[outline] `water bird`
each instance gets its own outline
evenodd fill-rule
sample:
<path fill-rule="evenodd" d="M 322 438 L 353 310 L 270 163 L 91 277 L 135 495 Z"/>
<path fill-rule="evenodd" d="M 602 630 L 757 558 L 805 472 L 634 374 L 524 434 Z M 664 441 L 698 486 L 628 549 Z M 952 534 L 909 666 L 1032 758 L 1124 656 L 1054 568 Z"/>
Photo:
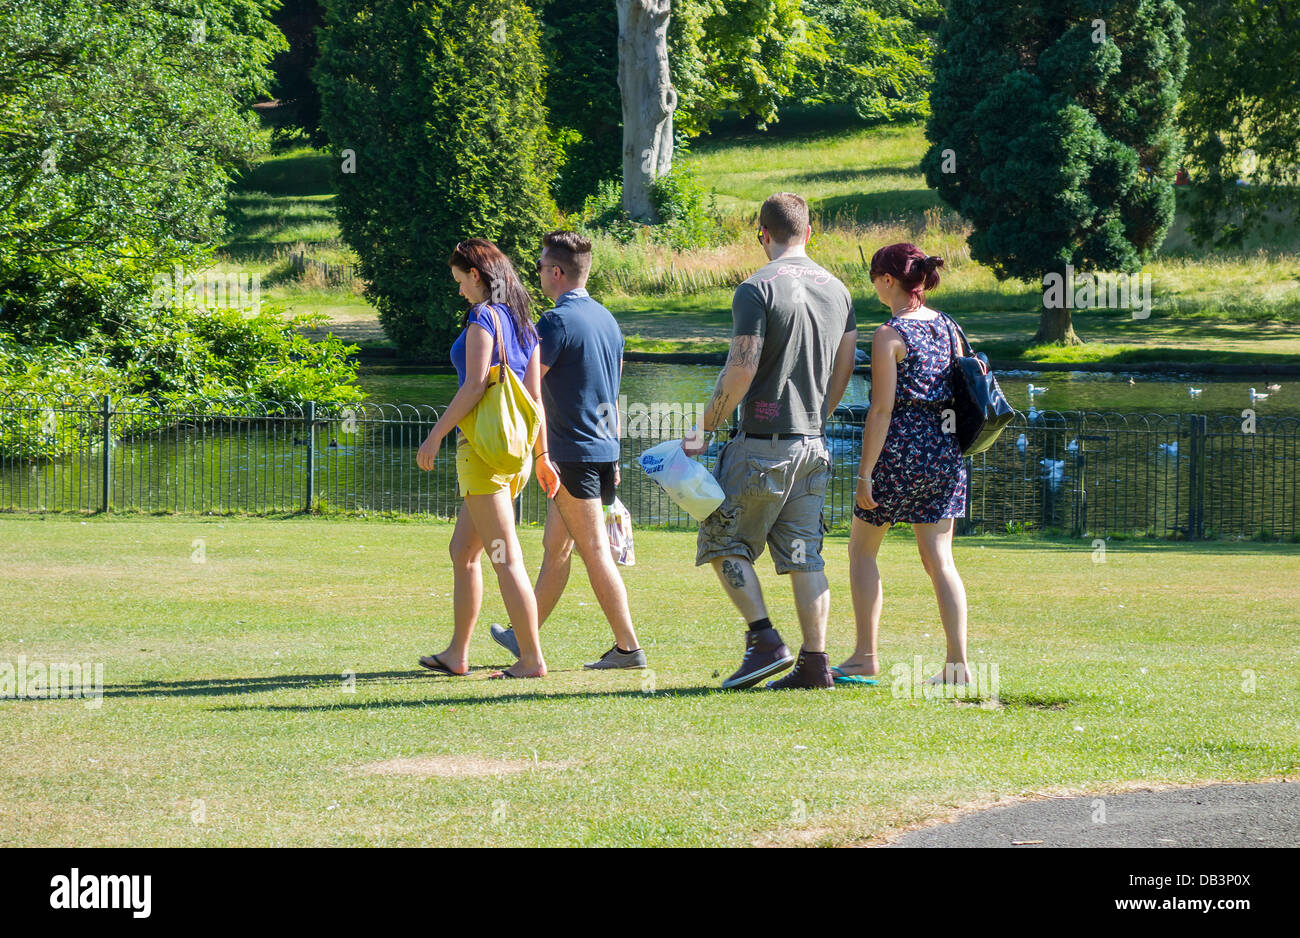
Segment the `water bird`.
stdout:
<path fill-rule="evenodd" d="M 1027 436 L 1023 433 L 1018 436 L 1015 446 L 1022 455 L 1027 451 Z"/>
<path fill-rule="evenodd" d="M 1041 418 L 1041 412 L 1037 410 L 1035 406 L 1031 404 L 1028 414 L 1028 419 L 1031 423 L 1036 422 Z"/>
<path fill-rule="evenodd" d="M 1263 400 L 1267 399 L 1269 395 L 1265 393 L 1265 394 L 1258 393 L 1255 388 L 1251 387 L 1249 390 L 1250 399 L 1252 403 L 1257 400 Z"/>
<path fill-rule="evenodd" d="M 1077 453 L 1079 449 L 1079 443 L 1077 438 L 1074 438 L 1068 443 L 1066 448 L 1068 453 Z"/>
<path fill-rule="evenodd" d="M 1137 384 L 1136 383 L 1133 377 L 1131 377 L 1127 380 L 1130 386 L 1134 386 Z"/>
<path fill-rule="evenodd" d="M 1201 388 L 1189 387 L 1189 396 L 1193 397 L 1197 397 L 1202 393 L 1203 389 Z"/>
<path fill-rule="evenodd" d="M 1064 473 L 1064 460 L 1054 460 L 1045 458 L 1040 460 L 1040 464 L 1044 467 L 1044 474 L 1053 483 L 1057 483 L 1062 480 Z"/>
<path fill-rule="evenodd" d="M 1275 392 L 1281 390 L 1281 385 L 1275 383 L 1271 383 L 1266 385 L 1266 389 L 1270 392 Z"/>
<path fill-rule="evenodd" d="M 340 448 L 336 438 L 331 438 L 330 442 L 327 448 Z"/>
<path fill-rule="evenodd" d="M 1028 393 L 1031 397 L 1040 394 L 1048 390 L 1048 387 L 1036 386 L 1030 382 L 1027 389 Z"/>
<path fill-rule="evenodd" d="M 1159 444 L 1159 449 L 1162 454 L 1170 456 L 1177 456 L 1178 452 L 1178 441 L 1174 441 L 1170 443 L 1163 443 Z"/>

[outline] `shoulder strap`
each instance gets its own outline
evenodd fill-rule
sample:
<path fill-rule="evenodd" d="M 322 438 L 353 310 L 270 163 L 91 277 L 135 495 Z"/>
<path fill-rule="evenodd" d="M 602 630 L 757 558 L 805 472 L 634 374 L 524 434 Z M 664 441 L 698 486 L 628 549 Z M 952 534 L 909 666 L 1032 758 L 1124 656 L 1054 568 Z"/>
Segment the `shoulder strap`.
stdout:
<path fill-rule="evenodd" d="M 948 325 L 948 329 L 953 350 L 953 358 L 957 357 L 959 349 L 964 347 L 967 356 L 973 356 L 973 349 L 960 325 L 948 314 L 937 311 L 942 316 Z M 960 336 L 960 342 L 957 341 Z"/>
<path fill-rule="evenodd" d="M 499 368 L 498 383 L 504 383 L 506 379 L 505 373 L 506 363 L 506 359 L 500 319 L 497 314 L 495 307 L 491 304 L 485 304 L 492 314 L 495 329 L 494 330 L 499 362 Z"/>

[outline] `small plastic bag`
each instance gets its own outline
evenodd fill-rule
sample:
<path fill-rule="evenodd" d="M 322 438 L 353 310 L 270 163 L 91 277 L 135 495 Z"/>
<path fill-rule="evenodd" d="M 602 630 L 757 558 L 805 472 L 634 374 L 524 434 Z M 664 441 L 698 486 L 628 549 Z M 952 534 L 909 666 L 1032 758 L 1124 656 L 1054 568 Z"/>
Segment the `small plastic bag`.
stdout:
<path fill-rule="evenodd" d="M 630 513 L 622 502 L 616 496 L 612 504 L 604 507 L 604 517 L 607 528 L 612 556 L 616 564 L 630 566 L 635 564 L 632 524 Z"/>
<path fill-rule="evenodd" d="M 670 499 L 698 522 L 704 521 L 724 500 L 724 493 L 716 480 L 704 465 L 688 457 L 684 452 L 681 440 L 669 440 L 648 449 L 641 454 L 640 465 L 647 474 L 664 489 Z"/>

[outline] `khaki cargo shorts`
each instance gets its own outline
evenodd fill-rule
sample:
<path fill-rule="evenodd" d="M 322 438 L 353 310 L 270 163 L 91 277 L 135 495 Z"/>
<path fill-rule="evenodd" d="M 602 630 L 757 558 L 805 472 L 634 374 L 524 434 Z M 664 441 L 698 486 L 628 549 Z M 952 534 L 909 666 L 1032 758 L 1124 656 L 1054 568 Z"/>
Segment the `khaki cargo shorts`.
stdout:
<path fill-rule="evenodd" d="M 702 522 L 698 533 L 696 566 L 720 557 L 741 556 L 753 562 L 762 554 L 765 545 L 770 548 L 777 574 L 799 571 L 815 572 L 825 568 L 820 552 L 825 528 L 822 511 L 832 472 L 831 458 L 824 437 L 804 437 L 784 440 L 763 436 L 749 436 L 742 432 L 722 447 L 713 473 L 725 493 L 724 503 Z"/>

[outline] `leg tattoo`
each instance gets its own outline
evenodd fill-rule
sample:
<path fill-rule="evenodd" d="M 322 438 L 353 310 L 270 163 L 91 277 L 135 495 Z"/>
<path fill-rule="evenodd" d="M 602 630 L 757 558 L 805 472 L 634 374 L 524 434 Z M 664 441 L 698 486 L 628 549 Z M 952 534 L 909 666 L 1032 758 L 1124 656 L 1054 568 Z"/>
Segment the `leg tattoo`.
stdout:
<path fill-rule="evenodd" d="M 743 569 L 736 563 L 730 560 L 723 560 L 721 564 L 721 570 L 730 585 L 736 589 L 743 589 L 745 585 L 745 581 Z"/>

